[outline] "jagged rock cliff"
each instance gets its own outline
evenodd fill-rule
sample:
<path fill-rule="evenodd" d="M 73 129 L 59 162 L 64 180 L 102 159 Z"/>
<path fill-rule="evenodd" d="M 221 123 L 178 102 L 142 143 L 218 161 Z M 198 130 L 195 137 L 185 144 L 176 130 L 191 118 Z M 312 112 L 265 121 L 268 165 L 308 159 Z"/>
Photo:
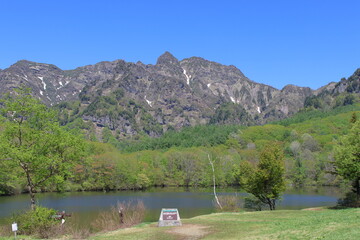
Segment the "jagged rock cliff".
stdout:
<path fill-rule="evenodd" d="M 350 88 L 354 91 L 359 91 L 359 71 L 351 79 L 327 86 L 320 90 L 314 91 L 309 88 L 289 85 L 280 90 L 269 86 L 251 81 L 238 69 L 234 66 L 227 66 L 197 57 L 192 57 L 179 61 L 170 52 L 166 52 L 158 58 L 156 65 L 146 65 L 140 62 L 134 63 L 118 60 L 111 62 L 103 62 L 70 70 L 64 71 L 53 65 L 32 62 L 24 60 L 18 62 L 6 69 L 0 71 L 0 93 L 10 92 L 12 88 L 24 85 L 32 88 L 34 95 L 49 105 L 55 105 L 63 102 L 80 100 L 78 108 L 69 113 L 69 121 L 75 117 L 82 117 L 85 121 L 90 121 L 101 127 L 105 126 L 124 135 L 133 135 L 143 131 L 151 136 L 158 136 L 169 128 L 178 129 L 185 126 L 210 123 L 260 124 L 273 120 L 285 118 L 295 113 L 304 106 L 304 102 L 307 97 L 323 92 L 324 88 L 327 92 L 340 92 Z"/>

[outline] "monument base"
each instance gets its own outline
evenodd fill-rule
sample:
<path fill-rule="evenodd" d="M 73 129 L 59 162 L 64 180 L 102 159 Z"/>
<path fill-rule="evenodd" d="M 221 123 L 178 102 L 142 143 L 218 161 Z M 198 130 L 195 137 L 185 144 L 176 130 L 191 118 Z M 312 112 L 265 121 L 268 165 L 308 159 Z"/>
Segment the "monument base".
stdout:
<path fill-rule="evenodd" d="M 181 221 L 160 221 L 159 219 L 158 226 L 158 227 L 162 227 L 173 226 L 182 226 L 182 225 Z"/>

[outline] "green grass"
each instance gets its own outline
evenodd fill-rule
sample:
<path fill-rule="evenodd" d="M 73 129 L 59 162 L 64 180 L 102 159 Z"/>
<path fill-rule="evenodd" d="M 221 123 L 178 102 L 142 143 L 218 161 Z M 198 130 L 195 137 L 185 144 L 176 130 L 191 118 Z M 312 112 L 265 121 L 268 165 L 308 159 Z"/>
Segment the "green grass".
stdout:
<path fill-rule="evenodd" d="M 337 210 L 316 208 L 312 210 L 285 210 L 254 212 L 226 213 L 219 213 L 199 216 L 189 219 L 182 219 L 183 227 L 157 227 L 157 223 L 143 223 L 135 227 L 99 234 L 90 238 L 94 240 L 113 240 L 117 239 L 128 240 L 146 239 L 169 240 L 194 239 L 219 239 L 223 240 L 232 239 L 251 239 L 263 240 L 267 239 L 302 240 L 316 239 L 339 240 L 355 240 L 360 239 L 360 209 L 345 209 Z M 29 238 L 21 237 L 17 239 L 31 239 Z M 8 240 L 14 238 L 0 238 Z"/>
<path fill-rule="evenodd" d="M 329 210 L 327 209 L 318 209 L 313 211 L 297 210 L 288 210 L 253 212 L 231 213 L 222 213 L 199 216 L 194 218 L 182 220 L 183 224 L 183 232 L 188 227 L 200 226 L 206 233 L 202 236 L 196 236 L 184 235 L 172 232 L 178 227 L 170 227 L 158 228 L 155 223 L 128 229 L 124 229 L 92 237 L 99 240 L 106 239 L 160 239 L 226 239 L 295 239 L 327 239 L 331 240 L 360 239 L 360 230 L 359 226 L 360 220 L 360 209 Z"/>

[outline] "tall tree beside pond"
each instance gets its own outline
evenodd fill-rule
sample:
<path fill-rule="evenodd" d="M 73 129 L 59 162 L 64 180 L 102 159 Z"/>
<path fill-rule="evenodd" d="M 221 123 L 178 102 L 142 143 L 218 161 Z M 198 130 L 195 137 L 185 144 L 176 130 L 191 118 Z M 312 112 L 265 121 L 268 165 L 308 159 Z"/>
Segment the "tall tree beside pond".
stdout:
<path fill-rule="evenodd" d="M 73 135 L 60 127 L 57 117 L 57 113 L 49 109 L 38 100 L 32 97 L 30 89 L 19 88 L 12 94 L 7 94 L 1 102 L 1 116 L 2 127 L 0 131 L 0 157 L 10 168 L 17 169 L 18 177 L 23 178 L 27 186 L 31 201 L 31 208 L 35 210 L 35 193 L 40 189 L 47 186 L 51 183 L 62 183 L 66 178 L 70 177 L 74 166 L 83 156 L 85 145 L 84 141 L 81 137 Z"/>
<path fill-rule="evenodd" d="M 253 195 L 263 203 L 268 205 L 271 210 L 275 210 L 276 202 L 280 197 L 282 193 L 285 189 L 285 179 L 284 154 L 280 146 L 276 145 L 268 145 L 263 150 L 260 155 L 260 161 L 256 167 L 252 166 L 249 162 L 243 162 L 240 166 L 240 184 L 243 189 L 249 193 Z"/>
<path fill-rule="evenodd" d="M 348 135 L 345 136 L 341 139 L 340 144 L 335 150 L 335 167 L 336 173 L 343 177 L 345 179 L 349 180 L 353 182 L 353 191 L 356 193 L 358 202 L 360 199 L 360 122 L 358 119 L 353 125 Z"/>

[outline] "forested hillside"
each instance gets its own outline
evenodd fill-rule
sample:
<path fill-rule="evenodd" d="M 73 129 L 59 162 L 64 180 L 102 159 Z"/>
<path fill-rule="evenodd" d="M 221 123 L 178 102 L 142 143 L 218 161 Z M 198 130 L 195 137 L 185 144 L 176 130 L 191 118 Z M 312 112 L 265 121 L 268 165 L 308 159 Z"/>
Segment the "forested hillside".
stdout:
<path fill-rule="evenodd" d="M 112 167 L 115 175 L 117 171 L 122 172 L 122 179 L 118 179 L 118 182 L 111 181 L 107 183 L 101 183 L 111 188 L 129 184 L 128 187 L 142 187 L 154 185 L 166 185 L 207 186 L 211 185 L 211 170 L 208 160 L 208 153 L 215 162 L 216 177 L 218 185 L 229 185 L 238 184 L 237 173 L 240 162 L 246 160 L 254 163 L 258 161 L 259 153 L 267 144 L 276 142 L 280 143 L 286 154 L 286 176 L 289 184 L 299 185 L 306 184 L 335 185 L 340 184 L 341 179 L 332 174 L 333 149 L 337 144 L 338 139 L 349 131 L 351 125 L 350 121 L 354 114 L 360 115 L 360 105 L 342 107 L 326 112 L 320 112 L 316 110 L 302 113 L 289 120 L 286 124 L 282 122 L 260 126 L 255 126 L 229 129 L 226 140 L 224 140 L 226 135 L 223 127 L 210 126 L 204 127 L 189 128 L 179 132 L 172 132 L 158 139 L 144 139 L 136 146 L 143 151 L 105 153 L 97 155 L 97 161 Z M 216 137 L 218 133 L 215 129 L 223 133 L 223 137 Z M 217 144 L 212 143 L 210 139 L 218 139 Z M 301 120 L 307 113 L 309 120 Z M 135 150 L 126 147 L 124 151 Z M 204 139 L 200 145 L 198 139 Z M 197 138 L 199 132 L 204 133 Z M 206 132 L 207 127 L 210 131 Z"/>
<path fill-rule="evenodd" d="M 238 174 L 241 161 L 249 161 L 254 164 L 258 162 L 260 152 L 268 143 L 280 143 L 286 155 L 286 178 L 288 184 L 299 185 L 339 185 L 343 180 L 332 173 L 333 169 L 333 150 L 339 138 L 348 133 L 352 123 L 360 114 L 360 104 L 352 105 L 339 107 L 329 111 L 317 110 L 310 110 L 304 111 L 289 119 L 262 126 L 241 127 L 237 126 L 218 126 L 214 125 L 189 127 L 179 131 L 169 131 L 160 138 L 141 137 L 130 142 L 124 142 L 119 145 L 118 141 L 112 143 L 112 135 L 108 133 L 107 143 L 103 143 L 91 141 L 88 145 L 88 158 L 85 164 L 77 165 L 72 175 L 67 176 L 66 181 L 59 185 L 51 184 L 37 191 L 61 191 L 139 189 L 155 186 L 210 186 L 212 182 L 212 171 L 209 162 L 209 156 L 214 163 L 217 184 L 222 186 L 239 184 Z M 24 183 L 9 173 L 4 172 L 1 176 L 0 190 L 4 195 L 24 191 Z"/>

